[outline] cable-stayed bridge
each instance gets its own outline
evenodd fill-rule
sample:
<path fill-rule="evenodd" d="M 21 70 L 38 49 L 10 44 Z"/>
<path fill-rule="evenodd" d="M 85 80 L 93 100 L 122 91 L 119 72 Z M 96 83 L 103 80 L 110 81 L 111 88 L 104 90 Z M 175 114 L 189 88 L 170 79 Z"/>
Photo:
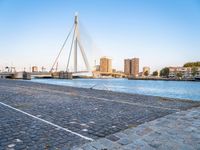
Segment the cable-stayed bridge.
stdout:
<path fill-rule="evenodd" d="M 74 22 L 71 29 L 70 30 L 57 56 L 54 61 L 50 71 L 51 76 L 54 77 L 65 78 L 70 78 L 73 76 L 87 76 L 87 75 L 95 77 L 107 76 L 118 77 L 122 77 L 126 76 L 122 73 L 120 73 L 114 72 L 116 73 L 111 72 L 107 72 L 93 71 L 88 60 L 88 54 L 87 56 L 85 50 L 87 50 L 87 54 L 90 52 L 88 50 L 85 46 L 84 48 L 83 42 L 81 36 L 84 33 L 80 32 L 80 25 L 78 17 L 78 15 L 75 15 Z M 69 51 L 68 56 L 65 60 L 67 59 L 67 62 L 65 71 L 59 72 L 58 69 L 58 61 L 62 54 L 67 43 L 69 44 Z M 78 68 L 79 64 L 83 65 L 84 64 L 85 69 L 81 68 Z M 70 66 L 70 61 L 73 65 L 73 67 L 71 69 Z M 90 44 L 94 44 L 95 43 L 90 43 L 90 41 L 86 41 Z M 79 56 L 78 58 L 78 53 L 80 54 L 81 58 Z M 83 62 L 81 62 L 80 58 L 81 60 L 82 58 Z M 91 50 L 93 51 L 95 48 Z M 43 76 L 41 73 L 41 77 Z M 85 36 L 84 39 L 86 39 Z M 46 76 L 45 74 L 44 78 Z M 71 40 L 70 38 L 71 36 Z"/>
<path fill-rule="evenodd" d="M 80 27 L 78 17 L 78 15 L 75 15 L 74 22 L 66 38 L 59 51 L 59 52 L 54 61 L 49 72 L 32 72 L 31 75 L 32 77 L 47 78 L 58 78 L 69 79 L 73 77 L 71 76 L 90 76 L 97 77 L 101 76 L 124 77 L 124 74 L 120 73 L 104 72 L 96 71 L 92 71 L 87 55 L 86 54 L 86 49 L 88 54 L 89 53 L 87 48 L 83 45 L 83 42 L 81 37 L 82 33 L 80 31 Z M 65 59 L 67 63 L 66 64 L 66 69 L 63 71 L 58 71 L 58 61 L 62 55 L 65 47 L 68 42 L 69 46 L 69 51 L 68 55 Z M 11 73 L 2 74 L 1 72 L 2 78 L 11 78 L 17 76 L 20 78 L 24 78 L 23 75 L 25 73 L 9 72 Z M 81 68 L 77 68 L 81 66 L 80 65 L 84 65 L 85 69 Z M 73 66 L 74 67 L 70 68 L 70 61 Z M 89 44 L 93 44 L 91 43 L 88 41 Z M 81 56 L 81 58 L 79 57 L 77 56 Z M 83 60 L 81 63 L 81 59 Z M 93 57 L 89 57 L 92 58 L 93 60 Z"/>
<path fill-rule="evenodd" d="M 57 72 L 58 64 L 58 60 L 60 57 L 65 46 L 67 42 L 70 42 L 70 48 L 68 56 L 66 68 L 65 72 L 68 73 L 76 74 L 83 73 L 89 73 L 91 72 L 91 68 L 83 45 L 80 36 L 81 34 L 79 30 L 79 24 L 78 15 L 75 15 L 74 23 L 63 44 L 55 60 L 54 61 L 52 66 L 50 72 Z M 86 69 L 84 70 L 78 70 L 78 50 L 81 50 L 79 51 L 81 55 Z M 73 60 L 73 70 L 70 70 L 69 65 L 71 60 L 72 62 Z M 71 35 L 72 37 L 71 41 L 69 40 Z M 73 57 L 72 55 L 73 53 Z"/>

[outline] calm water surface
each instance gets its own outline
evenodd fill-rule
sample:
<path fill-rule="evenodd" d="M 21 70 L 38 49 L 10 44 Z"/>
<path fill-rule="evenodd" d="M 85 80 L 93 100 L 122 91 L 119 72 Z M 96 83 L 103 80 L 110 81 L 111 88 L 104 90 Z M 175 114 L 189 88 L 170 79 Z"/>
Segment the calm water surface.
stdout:
<path fill-rule="evenodd" d="M 149 95 L 166 97 L 175 98 L 187 99 L 191 100 L 200 101 L 200 82 L 195 82 L 175 81 L 165 81 L 137 80 L 117 79 L 76 79 L 72 80 L 60 79 L 32 79 L 31 82 L 35 82 L 51 84 L 76 87 L 89 88 L 93 87 L 95 89 L 99 89 L 115 91 L 129 93 Z"/>

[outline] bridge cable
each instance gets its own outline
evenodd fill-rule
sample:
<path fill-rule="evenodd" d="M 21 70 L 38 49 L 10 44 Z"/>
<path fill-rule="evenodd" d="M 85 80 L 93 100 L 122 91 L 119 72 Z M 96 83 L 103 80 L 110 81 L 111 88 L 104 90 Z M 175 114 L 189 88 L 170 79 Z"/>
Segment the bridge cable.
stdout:
<path fill-rule="evenodd" d="M 70 51 L 68 58 L 67 66 L 66 70 L 68 73 L 69 69 L 69 64 L 72 50 L 74 42 L 75 32 L 76 34 L 76 27 L 78 26 L 75 26 L 73 35 L 71 44 Z"/>
<path fill-rule="evenodd" d="M 50 71 L 51 72 L 52 72 L 55 65 L 58 60 L 59 57 L 64 48 L 71 33 L 73 31 L 74 25 L 73 25 L 68 35 L 67 36 L 67 37 L 64 42 L 60 50 L 58 55 L 55 60 Z"/>

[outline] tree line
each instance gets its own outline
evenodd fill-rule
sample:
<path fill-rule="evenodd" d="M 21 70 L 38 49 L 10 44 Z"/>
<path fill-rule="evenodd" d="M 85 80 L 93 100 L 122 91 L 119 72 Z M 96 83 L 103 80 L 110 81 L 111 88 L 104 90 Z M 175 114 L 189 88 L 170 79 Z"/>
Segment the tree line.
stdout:
<path fill-rule="evenodd" d="M 187 63 L 186 63 L 182 66 L 185 67 L 200 67 L 200 62 L 189 62 Z"/>

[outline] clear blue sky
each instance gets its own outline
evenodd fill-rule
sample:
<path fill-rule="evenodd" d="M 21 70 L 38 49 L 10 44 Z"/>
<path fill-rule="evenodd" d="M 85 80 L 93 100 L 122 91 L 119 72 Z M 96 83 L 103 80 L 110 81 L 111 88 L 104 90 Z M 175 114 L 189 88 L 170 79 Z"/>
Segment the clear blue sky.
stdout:
<path fill-rule="evenodd" d="M 140 57 L 140 69 L 144 66 L 150 66 L 152 70 L 159 69 L 166 66 L 178 66 L 189 61 L 200 61 L 200 0 L 0 0 L 0 71 L 2 67 L 13 65 L 20 69 L 33 65 L 44 66 L 50 68 L 73 22 L 74 14 L 77 10 L 79 13 L 79 17 L 88 34 L 97 46 L 98 50 L 92 50 L 95 55 L 92 62 L 99 56 L 110 56 L 113 60 L 113 66 L 119 69 L 123 70 L 123 58 Z M 66 48 L 60 62 L 61 69 L 67 62 L 65 54 L 67 54 L 69 50 Z"/>

